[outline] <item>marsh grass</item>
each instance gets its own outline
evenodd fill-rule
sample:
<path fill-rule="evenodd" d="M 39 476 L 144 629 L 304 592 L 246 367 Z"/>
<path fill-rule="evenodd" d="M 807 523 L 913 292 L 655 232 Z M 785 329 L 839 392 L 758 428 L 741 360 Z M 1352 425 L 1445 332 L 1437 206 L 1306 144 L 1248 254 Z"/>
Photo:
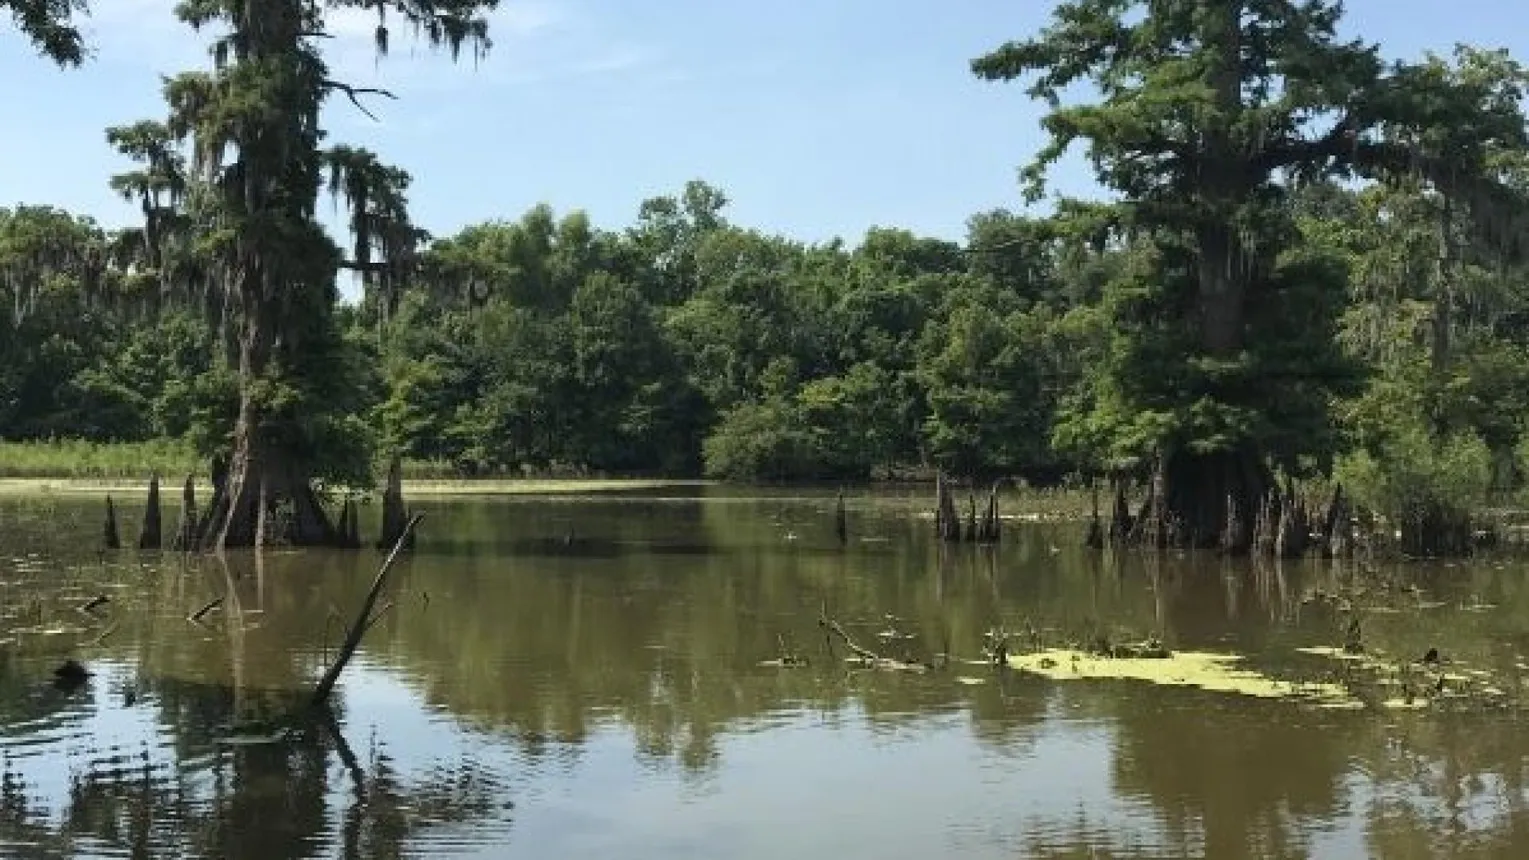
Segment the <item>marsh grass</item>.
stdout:
<path fill-rule="evenodd" d="M 204 467 L 189 444 L 176 440 L 158 440 L 136 443 L 97 443 L 79 440 L 50 440 L 27 442 L 0 442 L 0 478 L 44 478 L 102 480 L 146 479 L 152 471 L 168 478 L 195 472 Z"/>
<path fill-rule="evenodd" d="M 52 493 L 116 494 L 136 500 L 145 489 L 150 474 L 156 471 L 172 490 L 186 474 L 196 475 L 198 494 L 209 493 L 206 465 L 190 445 L 173 439 L 134 443 L 96 443 L 79 440 L 52 440 L 25 442 L 0 442 L 0 494 Z M 462 477 L 448 462 L 406 461 L 402 465 L 405 495 L 433 496 L 598 493 L 709 486 L 715 482 L 656 478 L 628 478 L 581 474 L 578 470 L 554 469 L 539 473 Z M 1000 508 L 1004 520 L 1072 520 L 1086 516 L 1090 508 L 1090 492 L 1074 487 L 1044 488 L 1007 486 L 1000 492 Z M 857 497 L 874 496 L 876 508 L 905 509 L 915 514 L 933 512 L 932 482 L 880 481 L 867 486 L 844 488 L 853 502 Z M 831 498 L 836 486 L 787 485 L 769 489 L 773 492 L 821 492 Z M 964 516 L 968 490 L 984 497 L 986 488 L 961 486 L 957 493 Z"/>

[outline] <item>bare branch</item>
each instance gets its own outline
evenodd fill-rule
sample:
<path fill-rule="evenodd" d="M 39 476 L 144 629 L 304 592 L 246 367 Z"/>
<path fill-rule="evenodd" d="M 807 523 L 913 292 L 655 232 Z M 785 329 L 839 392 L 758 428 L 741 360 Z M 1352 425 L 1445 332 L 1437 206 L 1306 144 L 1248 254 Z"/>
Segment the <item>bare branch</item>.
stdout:
<path fill-rule="evenodd" d="M 321 85 L 328 90 L 337 90 L 345 94 L 349 99 L 361 112 L 374 121 L 379 121 L 377 117 L 362 104 L 359 97 L 365 95 L 374 95 L 396 100 L 397 96 L 386 89 L 369 87 L 358 87 L 329 79 L 325 79 Z"/>

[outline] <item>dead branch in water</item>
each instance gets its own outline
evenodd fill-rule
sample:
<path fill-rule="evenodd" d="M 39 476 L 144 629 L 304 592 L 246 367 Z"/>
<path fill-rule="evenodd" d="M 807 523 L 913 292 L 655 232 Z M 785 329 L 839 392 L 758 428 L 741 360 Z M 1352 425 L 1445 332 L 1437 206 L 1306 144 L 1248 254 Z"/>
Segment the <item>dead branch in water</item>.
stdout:
<path fill-rule="evenodd" d="M 371 617 L 367 623 L 366 629 L 363 633 L 368 631 L 377 624 L 388 611 L 394 608 L 395 602 L 389 601 L 373 612 Z"/>
<path fill-rule="evenodd" d="M 819 626 L 840 639 L 853 654 L 867 664 L 875 668 L 893 670 L 923 672 L 932 667 L 927 664 L 884 657 L 857 644 L 836 621 L 821 613 L 819 620 Z"/>
<path fill-rule="evenodd" d="M 208 602 L 195 612 L 189 616 L 187 620 L 193 623 L 201 623 L 203 617 L 223 604 L 224 600 L 224 596 L 220 596 Z"/>
<path fill-rule="evenodd" d="M 374 616 L 373 609 L 394 563 L 407 544 L 423 514 L 415 513 L 407 521 L 375 578 L 335 660 L 318 683 L 312 698 L 312 705 L 316 707 L 325 705 L 339 676 L 359 646 L 362 638 L 380 616 L 380 612 Z"/>

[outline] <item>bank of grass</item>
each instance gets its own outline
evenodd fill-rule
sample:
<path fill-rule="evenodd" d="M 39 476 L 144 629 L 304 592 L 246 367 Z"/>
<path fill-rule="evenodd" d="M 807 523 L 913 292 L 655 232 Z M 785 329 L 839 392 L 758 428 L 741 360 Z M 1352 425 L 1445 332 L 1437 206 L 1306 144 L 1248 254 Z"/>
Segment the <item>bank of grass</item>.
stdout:
<path fill-rule="evenodd" d="M 0 442 L 0 493 L 11 495 L 61 493 L 132 497 L 143 492 L 150 472 L 157 472 L 173 494 L 186 474 L 196 475 L 200 494 L 208 493 L 206 464 L 184 443 L 170 439 L 139 443 L 95 443 L 73 440 L 25 442 Z M 584 474 L 574 469 L 560 469 L 538 474 L 500 474 L 469 478 L 460 476 L 449 462 L 405 461 L 402 465 L 405 496 L 527 495 L 596 493 L 702 487 L 716 484 L 710 481 L 651 478 L 617 478 Z M 1009 487 L 1002 492 L 1001 509 L 1005 519 L 1071 519 L 1087 516 L 1090 493 L 1078 488 Z M 900 497 L 912 512 L 932 512 L 932 476 L 908 475 L 846 490 L 852 496 L 870 492 L 895 505 Z M 803 485 L 794 488 L 833 492 L 834 486 Z M 962 486 L 957 493 L 964 516 L 968 488 Z M 986 497 L 976 488 L 979 505 Z M 778 489 L 792 493 L 792 484 Z"/>
<path fill-rule="evenodd" d="M 107 494 L 128 497 L 144 492 L 149 475 L 157 472 L 173 490 L 189 474 L 198 476 L 198 492 L 209 493 L 205 464 L 188 444 L 171 439 L 139 443 L 95 443 L 78 440 L 55 440 L 31 442 L 0 442 L 0 494 Z M 406 462 L 403 468 L 406 495 L 425 496 L 589 493 L 699 485 L 704 482 L 649 479 L 616 479 L 564 476 L 462 478 L 453 474 L 447 464 Z"/>
<path fill-rule="evenodd" d="M 178 440 L 159 440 L 137 443 L 96 443 L 78 440 L 54 440 L 30 442 L 0 442 L 0 479 L 45 479 L 75 481 L 115 481 L 145 480 L 154 471 L 167 479 L 199 471 L 200 462 L 191 446 Z"/>

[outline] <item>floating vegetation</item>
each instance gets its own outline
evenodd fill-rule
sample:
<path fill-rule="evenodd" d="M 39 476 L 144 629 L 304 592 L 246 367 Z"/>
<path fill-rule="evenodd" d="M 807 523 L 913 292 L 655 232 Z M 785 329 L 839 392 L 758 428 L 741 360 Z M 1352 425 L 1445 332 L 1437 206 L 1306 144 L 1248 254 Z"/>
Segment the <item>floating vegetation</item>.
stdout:
<path fill-rule="evenodd" d="M 1264 698 L 1295 698 L 1324 703 L 1346 703 L 1353 700 L 1346 688 L 1337 684 L 1279 680 L 1244 667 L 1243 656 L 1233 654 L 1183 651 L 1170 653 L 1143 648 L 1140 652 L 1124 656 L 1113 656 L 1119 649 L 1107 654 L 1066 648 L 1056 648 L 1007 657 L 1010 668 L 1058 681 L 1089 680 L 1130 680 L 1166 686 L 1196 687 L 1208 691 Z"/>
<path fill-rule="evenodd" d="M 1468 667 L 1441 655 L 1433 648 L 1420 659 L 1393 659 L 1376 650 L 1356 651 L 1325 646 L 1312 646 L 1295 649 L 1299 653 L 1342 663 L 1355 687 L 1367 688 L 1378 707 L 1389 709 L 1419 709 L 1436 706 L 1475 708 L 1505 706 L 1511 704 L 1508 692 L 1495 682 L 1492 673 Z"/>

